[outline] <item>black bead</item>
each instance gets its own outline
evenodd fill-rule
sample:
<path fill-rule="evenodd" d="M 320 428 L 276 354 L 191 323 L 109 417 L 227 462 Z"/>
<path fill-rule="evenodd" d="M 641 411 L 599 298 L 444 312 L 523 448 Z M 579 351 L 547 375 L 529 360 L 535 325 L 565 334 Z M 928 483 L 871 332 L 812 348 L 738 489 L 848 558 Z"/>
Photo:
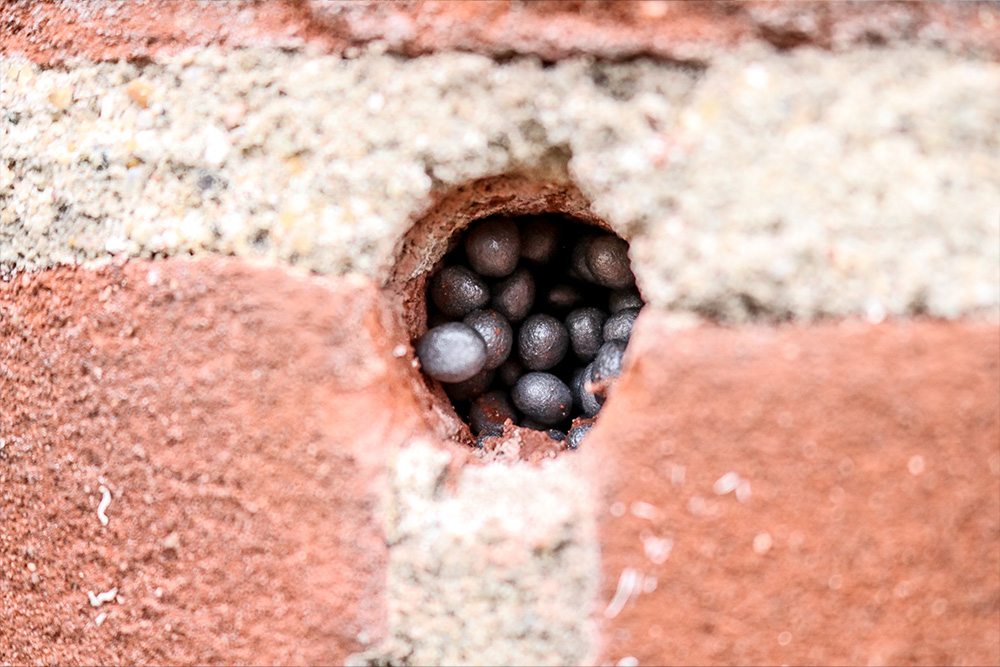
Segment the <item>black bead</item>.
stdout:
<path fill-rule="evenodd" d="M 586 235 L 580 239 L 573 248 L 571 255 L 570 265 L 572 273 L 577 277 L 588 282 L 593 283 L 597 282 L 587 263 L 587 255 L 590 244 L 594 239 L 595 235 Z"/>
<path fill-rule="evenodd" d="M 553 425 L 568 418 L 572 407 L 573 400 L 571 390 L 557 377 L 549 373 L 533 372 L 525 375 L 518 381 L 512 392 L 512 398 L 515 406 L 527 417 L 546 425 Z"/>
<path fill-rule="evenodd" d="M 538 431 L 545 431 L 550 428 L 550 424 L 545 424 L 539 421 L 529 417 L 523 417 L 519 425 L 522 427 Z"/>
<path fill-rule="evenodd" d="M 521 321 L 530 311 L 535 301 L 535 282 L 529 271 L 523 267 L 519 267 L 509 277 L 495 285 L 493 291 L 492 308 L 512 322 Z"/>
<path fill-rule="evenodd" d="M 486 369 L 495 369 L 507 360 L 513 345 L 513 331 L 508 321 L 494 310 L 476 310 L 466 316 L 462 321 L 474 329 L 483 339 L 486 344 L 487 354 Z"/>
<path fill-rule="evenodd" d="M 638 308 L 626 308 L 611 316 L 607 320 L 604 324 L 603 331 L 603 336 L 606 341 L 617 340 L 627 342 L 630 338 L 634 323 L 640 311 Z"/>
<path fill-rule="evenodd" d="M 495 371 L 484 369 L 466 381 L 455 383 L 443 383 L 444 390 L 453 401 L 466 401 L 471 400 L 485 392 L 489 388 L 493 381 L 495 376 Z"/>
<path fill-rule="evenodd" d="M 635 287 L 628 289 L 612 291 L 609 298 L 609 309 L 612 314 L 627 308 L 639 308 L 643 307 L 644 303 L 637 289 Z"/>
<path fill-rule="evenodd" d="M 596 283 L 614 289 L 623 289 L 634 285 L 635 279 L 630 266 L 628 255 L 628 244 L 622 239 L 611 234 L 598 237 L 591 241 L 586 250 L 586 263 Z"/>
<path fill-rule="evenodd" d="M 582 361 L 587 362 L 591 361 L 604 341 L 603 330 L 605 325 L 606 315 L 603 311 L 592 307 L 586 307 L 574 310 L 567 317 L 565 322 L 569 335 L 572 348 L 577 357 Z"/>
<path fill-rule="evenodd" d="M 566 440 L 567 448 L 573 450 L 577 449 L 589 433 L 592 427 L 592 424 L 582 424 L 572 428 L 568 433 Z"/>
<path fill-rule="evenodd" d="M 536 314 L 527 318 L 521 326 L 518 333 L 518 348 L 520 359 L 525 366 L 532 370 L 546 370 L 555 366 L 565 357 L 569 344 L 569 335 L 564 325 L 551 315 L 543 314 Z"/>
<path fill-rule="evenodd" d="M 526 371 L 523 365 L 516 359 L 510 358 L 497 369 L 497 376 L 501 384 L 507 387 L 512 387 L 517 381 Z"/>
<path fill-rule="evenodd" d="M 479 434 L 488 428 L 496 429 L 498 426 L 501 430 L 507 418 L 516 423 L 517 416 L 504 390 L 495 390 L 478 397 L 472 404 L 469 415 L 469 423 L 473 433 Z"/>
<path fill-rule="evenodd" d="M 583 297 L 579 289 L 569 284 L 561 283 L 555 285 L 549 289 L 544 302 L 551 312 L 562 315 L 570 311 L 581 301 Z"/>
<path fill-rule="evenodd" d="M 420 338 L 415 347 L 417 356 L 425 373 L 434 379 L 444 382 L 456 383 L 468 380 L 482 370 L 486 361 L 486 346 L 482 338 L 470 327 L 462 323 L 452 322 L 431 329 Z"/>
<path fill-rule="evenodd" d="M 480 275 L 488 277 L 501 277 L 509 275 L 517 266 L 521 248 L 519 232 L 515 223 L 506 219 L 493 219 L 478 223 L 468 233 L 465 243 L 465 252 L 470 265 Z"/>
<path fill-rule="evenodd" d="M 525 220 L 519 226 L 521 234 L 521 255 L 525 260 L 538 265 L 545 265 L 552 261 L 558 249 L 558 240 L 559 236 L 557 227 L 549 221 L 539 217 L 532 217 Z"/>
<path fill-rule="evenodd" d="M 431 282 L 430 294 L 433 302 L 441 312 L 450 317 L 462 317 L 472 311 L 485 306 L 489 301 L 490 295 L 488 287 L 482 279 L 467 268 L 460 266 L 450 266 L 444 268 L 435 275 Z"/>
<path fill-rule="evenodd" d="M 566 433 L 557 429 L 551 429 L 547 431 L 549 438 L 560 443 L 566 439 Z"/>
<path fill-rule="evenodd" d="M 612 340 L 603 344 L 599 350 L 592 365 L 591 378 L 594 382 L 602 382 L 605 380 L 619 376 L 621 372 L 626 345 L 623 341 L 616 341 Z"/>
<path fill-rule="evenodd" d="M 571 390 L 573 394 L 575 404 L 583 413 L 586 417 L 593 417 L 600 411 L 602 404 L 596 396 L 586 388 L 586 382 L 591 379 L 592 368 L 592 364 L 574 372 L 571 384 Z"/>

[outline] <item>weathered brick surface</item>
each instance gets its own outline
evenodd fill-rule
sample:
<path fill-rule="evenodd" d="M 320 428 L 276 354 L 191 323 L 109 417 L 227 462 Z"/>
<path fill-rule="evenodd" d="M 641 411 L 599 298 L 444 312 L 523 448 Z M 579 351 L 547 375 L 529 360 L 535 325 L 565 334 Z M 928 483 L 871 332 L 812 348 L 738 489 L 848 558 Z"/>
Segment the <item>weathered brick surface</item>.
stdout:
<path fill-rule="evenodd" d="M 769 2 L 710 2 L 627 0 L 612 3 L 551 1 L 460 0 L 380 3 L 277 0 L 261 3 L 242 0 L 224 3 L 160 0 L 94 3 L 82 1 L 53 3 L 18 0 L 0 6 L 1 53 L 27 55 L 38 62 L 154 57 L 205 45 L 297 47 L 307 43 L 324 50 L 341 50 L 377 42 L 392 51 L 410 56 L 452 50 L 472 51 L 493 56 L 534 55 L 551 61 L 582 53 L 614 59 L 648 56 L 685 60 L 707 59 L 715 48 L 757 40 L 785 48 L 807 45 L 838 49 L 899 42 L 921 43 L 1000 56 L 1000 12 L 995 3 L 847 2 L 825 3 Z"/>
<path fill-rule="evenodd" d="M 639 592 L 604 625 L 605 657 L 613 661 L 630 654 L 645 664 L 996 664 L 1000 659 L 1000 356 L 1000 331 L 995 324 L 947 324 L 933 321 L 847 322 L 801 327 L 672 330 L 652 311 L 641 318 L 629 350 L 629 366 L 581 455 L 589 461 L 592 483 L 606 488 L 599 514 L 604 570 L 602 605 L 611 600 L 623 571 L 630 568 L 656 580 L 655 591 Z M 731 472 L 748 484 L 734 490 L 719 481 Z M 670 555 L 661 563 L 656 549 L 668 546 Z"/>
<path fill-rule="evenodd" d="M 0 660 L 0 664 L 189 663 L 337 663 L 383 633 L 386 547 L 378 514 L 386 456 L 423 422 L 395 375 L 392 355 L 386 349 L 376 291 L 369 285 L 293 277 L 281 270 L 218 260 L 178 261 L 111 266 L 98 270 L 59 269 L 0 284 Z M 121 602 L 93 610 L 86 594 L 118 587 Z M 96 512 L 102 484 L 112 493 L 108 526 L 101 526 Z M 94 622 L 102 610 L 108 617 L 99 628 Z"/>

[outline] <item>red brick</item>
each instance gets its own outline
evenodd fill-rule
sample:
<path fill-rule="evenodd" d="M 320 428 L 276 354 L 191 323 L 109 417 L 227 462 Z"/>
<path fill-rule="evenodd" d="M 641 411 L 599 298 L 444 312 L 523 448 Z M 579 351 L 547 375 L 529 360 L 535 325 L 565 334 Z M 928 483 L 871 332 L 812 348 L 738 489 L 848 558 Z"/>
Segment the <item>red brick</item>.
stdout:
<path fill-rule="evenodd" d="M 997 664 L 1000 660 L 1000 332 L 995 324 L 894 321 L 875 326 L 857 322 L 731 329 L 712 327 L 676 331 L 650 311 L 641 318 L 629 352 L 629 366 L 583 451 L 594 482 L 605 490 L 599 512 L 604 578 L 600 615 L 615 592 L 622 570 L 632 567 L 657 579 L 655 592 L 639 594 L 603 626 L 605 660 L 634 655 L 641 664 Z M 752 494 L 746 502 L 712 492 L 716 481 L 731 470 L 749 481 Z M 666 561 L 657 566 L 644 554 L 644 538 L 671 538 L 674 545 Z M 773 544 L 766 553 L 754 553 L 754 537 L 767 532 Z M 692 503 L 705 505 L 701 515 L 692 513 Z"/>

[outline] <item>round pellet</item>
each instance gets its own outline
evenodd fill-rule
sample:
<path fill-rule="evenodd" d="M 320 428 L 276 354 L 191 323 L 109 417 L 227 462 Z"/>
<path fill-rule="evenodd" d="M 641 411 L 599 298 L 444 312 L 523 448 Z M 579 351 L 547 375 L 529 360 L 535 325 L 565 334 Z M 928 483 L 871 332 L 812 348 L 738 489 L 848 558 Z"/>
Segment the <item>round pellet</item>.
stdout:
<path fill-rule="evenodd" d="M 497 368 L 497 376 L 501 384 L 507 387 L 512 387 L 517 381 L 526 371 L 523 365 L 518 360 L 510 358 Z"/>
<path fill-rule="evenodd" d="M 600 382 L 620 376 L 626 345 L 623 341 L 612 340 L 605 343 L 601 346 L 592 364 L 591 377 L 592 382 Z"/>
<path fill-rule="evenodd" d="M 492 308 L 512 322 L 517 322 L 525 318 L 534 304 L 535 296 L 535 282 L 529 271 L 523 267 L 519 267 L 509 277 L 495 285 L 493 289 Z"/>
<path fill-rule="evenodd" d="M 571 391 L 562 381 L 552 374 L 539 372 L 532 372 L 523 376 L 515 385 L 512 394 L 514 405 L 527 417 L 549 426 L 564 420 L 568 417 L 572 408 L 573 399 Z"/>
<path fill-rule="evenodd" d="M 462 382 L 454 383 L 443 383 L 444 390 L 453 401 L 466 401 L 471 400 L 487 391 L 495 378 L 495 371 L 484 368 L 474 376 Z"/>
<path fill-rule="evenodd" d="M 465 316 L 463 322 L 474 329 L 483 339 L 486 344 L 487 354 L 486 369 L 495 369 L 507 360 L 513 345 L 513 331 L 508 321 L 495 311 L 480 309 L 472 312 Z"/>
<path fill-rule="evenodd" d="M 501 430 L 507 418 L 516 423 L 517 415 L 504 390 L 495 390 L 478 397 L 472 404 L 469 415 L 469 423 L 472 430 L 477 435 L 489 428 L 494 432 L 498 426 Z"/>
<path fill-rule="evenodd" d="M 581 424 L 574 427 L 568 432 L 566 439 L 566 444 L 568 449 L 574 450 L 578 449 L 580 445 L 589 433 L 592 428 L 592 424 Z"/>
<path fill-rule="evenodd" d="M 545 303 L 550 312 L 557 314 L 565 314 L 574 308 L 583 298 L 583 296 L 578 288 L 571 284 L 559 283 L 550 288 L 545 298 Z"/>
<path fill-rule="evenodd" d="M 502 426 L 491 424 L 487 424 L 480 432 L 475 442 L 475 446 L 480 449 L 484 448 L 487 439 L 492 438 L 502 437 L 503 431 Z"/>
<path fill-rule="evenodd" d="M 520 360 L 527 368 L 537 371 L 546 370 L 555 366 L 564 358 L 569 346 L 569 335 L 564 325 L 555 317 L 545 314 L 536 314 L 527 318 L 521 326 L 518 332 L 518 349 Z"/>
<path fill-rule="evenodd" d="M 575 404 L 583 413 L 586 417 L 593 417 L 600 411 L 602 404 L 594 393 L 587 390 L 586 383 L 591 377 L 592 369 L 591 364 L 574 372 L 571 384 L 571 390 L 573 394 Z"/>
<path fill-rule="evenodd" d="M 547 431 L 551 426 L 529 417 L 523 417 L 519 425 L 522 427 L 538 431 Z"/>
<path fill-rule="evenodd" d="M 573 273 L 581 279 L 591 283 L 597 282 L 587 263 L 587 257 L 590 244 L 595 238 L 593 235 L 588 235 L 581 238 L 573 248 L 571 255 L 570 266 Z"/>
<path fill-rule="evenodd" d="M 604 341 L 603 331 L 607 317 L 603 311 L 592 307 L 587 307 L 574 310 L 566 317 L 565 324 L 569 334 L 571 346 L 574 353 L 581 361 L 588 362 L 594 358 Z"/>
<path fill-rule="evenodd" d="M 521 238 L 521 257 L 534 264 L 545 265 L 552 261 L 558 249 L 559 236 L 557 227 L 551 222 L 542 218 L 532 217 L 525 220 L 519 226 Z"/>
<path fill-rule="evenodd" d="M 631 286 L 636 282 L 630 266 L 628 255 L 628 245 L 624 240 L 613 235 L 605 235 L 593 239 L 589 244 L 586 250 L 586 263 L 596 283 L 614 289 L 623 289 Z"/>
<path fill-rule="evenodd" d="M 609 297 L 609 309 L 612 314 L 616 313 L 627 308 L 642 308 L 644 303 L 638 289 L 634 288 L 612 291 Z"/>
<path fill-rule="evenodd" d="M 640 308 L 626 308 L 610 316 L 603 325 L 603 336 L 605 341 L 617 340 L 627 342 L 630 338 L 634 323 L 640 311 Z"/>
<path fill-rule="evenodd" d="M 465 244 L 466 256 L 472 269 L 484 277 L 504 277 L 513 272 L 517 266 L 521 248 L 520 235 L 516 225 L 513 221 L 505 219 L 494 219 L 481 222 L 474 226 L 466 237 Z"/>
<path fill-rule="evenodd" d="M 481 371 L 485 365 L 487 356 L 485 343 L 476 331 L 463 323 L 451 322 L 434 328 L 425 333 L 418 341 L 415 347 L 416 354 L 425 373 L 434 379 L 444 382 L 454 383 L 466 381 Z"/>
<path fill-rule="evenodd" d="M 442 313 L 450 317 L 462 317 L 472 311 L 483 307 L 489 302 L 490 293 L 486 284 L 481 278 L 465 267 L 459 266 L 450 266 L 444 268 L 435 275 L 431 282 L 430 292 L 432 301 Z"/>

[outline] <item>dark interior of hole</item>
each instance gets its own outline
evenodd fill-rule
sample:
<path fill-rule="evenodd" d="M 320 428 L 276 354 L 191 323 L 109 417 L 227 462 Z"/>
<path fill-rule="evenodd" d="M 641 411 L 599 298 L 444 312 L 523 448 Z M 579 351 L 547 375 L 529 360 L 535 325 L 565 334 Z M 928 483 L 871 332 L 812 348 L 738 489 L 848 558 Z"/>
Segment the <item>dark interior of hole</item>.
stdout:
<path fill-rule="evenodd" d="M 479 368 L 467 381 L 442 381 L 443 388 L 480 447 L 488 438 L 500 436 L 508 417 L 514 425 L 547 432 L 551 438 L 575 450 L 597 416 L 618 373 L 635 316 L 642 304 L 626 254 L 627 244 L 609 231 L 555 214 L 509 218 L 496 216 L 475 221 L 451 239 L 445 256 L 434 267 L 426 284 L 427 332 L 415 345 L 428 382 L 455 378 L 454 367 L 459 367 L 463 376 Z M 525 272 L 534 284 L 534 296 L 527 308 L 517 298 L 503 302 L 504 287 L 522 281 Z M 510 325 L 510 350 L 504 355 L 505 323 Z M 477 339 L 482 341 L 486 360 L 479 365 L 480 349 Z M 565 352 L 560 352 L 562 338 L 567 342 Z"/>

